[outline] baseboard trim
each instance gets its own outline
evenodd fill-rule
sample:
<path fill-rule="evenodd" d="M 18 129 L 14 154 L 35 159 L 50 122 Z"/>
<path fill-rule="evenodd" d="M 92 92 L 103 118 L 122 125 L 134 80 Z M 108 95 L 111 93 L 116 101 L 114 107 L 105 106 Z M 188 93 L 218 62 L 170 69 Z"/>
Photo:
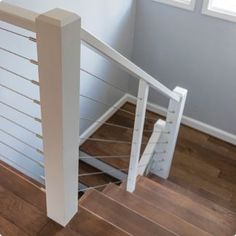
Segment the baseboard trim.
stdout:
<path fill-rule="evenodd" d="M 236 145 L 236 135 L 233 134 L 212 126 L 192 118 L 185 116 L 183 116 L 182 120 L 182 124 L 183 124 L 190 127 L 212 136 L 229 143 Z M 109 109 L 97 120 L 99 122 L 96 122 L 89 127 L 81 136 L 82 140 L 80 143 L 81 146 L 86 140 L 88 138 L 99 128 L 101 127 L 103 122 L 105 122 L 113 115 L 114 115 L 117 110 L 113 107 L 122 107 L 126 102 L 130 102 L 134 104 L 136 104 L 137 98 L 134 96 L 130 94 L 126 94 L 114 104 L 114 106 Z M 163 116 L 166 116 L 167 109 L 163 107 L 149 102 L 147 106 L 147 109 L 156 113 Z"/>
<path fill-rule="evenodd" d="M 182 120 L 182 124 L 200 131 L 222 140 L 231 144 L 236 145 L 236 135 L 233 134 L 220 129 L 207 124 L 192 118 L 185 116 L 183 116 Z M 158 105 L 152 103 L 148 103 L 147 107 L 148 109 L 149 110 L 158 113 L 159 115 L 166 116 L 167 110 L 167 109 Z M 132 95 L 128 94 L 127 93 L 125 97 L 127 100 L 127 102 L 130 102 L 135 104 L 137 99 Z"/>

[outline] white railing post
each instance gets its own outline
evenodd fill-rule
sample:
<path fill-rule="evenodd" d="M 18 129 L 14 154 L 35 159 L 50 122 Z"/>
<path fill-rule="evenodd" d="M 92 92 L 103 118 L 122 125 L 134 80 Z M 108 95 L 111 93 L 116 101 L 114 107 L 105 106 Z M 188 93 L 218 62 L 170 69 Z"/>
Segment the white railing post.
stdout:
<path fill-rule="evenodd" d="M 181 97 L 181 100 L 178 102 L 172 99 L 170 99 L 166 120 L 166 124 L 162 134 L 156 145 L 155 153 L 153 164 L 151 168 L 151 172 L 165 179 L 167 179 L 169 175 L 173 157 L 175 149 L 177 139 L 181 122 L 185 105 L 187 94 L 187 90 L 179 87 L 176 87 L 173 91 Z"/>
<path fill-rule="evenodd" d="M 161 132 L 164 130 L 166 122 L 160 119 L 155 123 L 153 132 L 150 138 L 149 139 L 148 143 L 145 148 L 145 149 L 139 162 L 138 175 L 142 176 L 146 173 L 151 161 L 152 161 L 153 155 L 155 155 L 156 144 L 160 138 L 161 136 Z"/>
<path fill-rule="evenodd" d="M 41 15 L 36 18 L 36 26 L 39 68 L 40 94 L 41 98 L 43 135 L 45 162 L 45 173 L 47 213 L 50 218 L 63 226 L 67 224 L 77 211 L 78 193 L 78 157 L 79 135 L 79 92 L 80 70 L 80 36 L 81 22 L 80 17 L 72 13 L 59 9 L 55 9 Z"/>
<path fill-rule="evenodd" d="M 149 90 L 149 86 L 145 81 L 141 80 L 140 79 L 137 101 L 135 119 L 133 135 L 132 142 L 131 153 L 129 169 L 127 184 L 127 191 L 132 192 L 135 190 L 137 174 L 138 172 L 138 166 L 141 149 L 145 119 L 146 110 L 148 97 Z"/>

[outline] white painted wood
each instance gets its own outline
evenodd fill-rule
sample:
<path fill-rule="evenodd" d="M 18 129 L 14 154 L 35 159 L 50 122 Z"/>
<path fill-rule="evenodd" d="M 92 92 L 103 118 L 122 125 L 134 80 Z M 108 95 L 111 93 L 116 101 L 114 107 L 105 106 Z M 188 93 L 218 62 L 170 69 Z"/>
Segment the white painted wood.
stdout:
<path fill-rule="evenodd" d="M 83 41 L 94 50 L 94 49 L 100 54 L 106 57 L 115 62 L 122 68 L 129 73 L 135 77 L 139 79 L 142 79 L 152 87 L 160 92 L 164 95 L 177 101 L 179 101 L 180 97 L 162 84 L 143 70 L 115 50 L 107 44 L 98 39 L 93 35 L 84 29 L 81 29 L 81 36 Z"/>
<path fill-rule="evenodd" d="M 166 122 L 160 119 L 155 124 L 153 132 L 151 136 L 140 160 L 138 170 L 138 174 L 136 175 L 140 175 L 143 176 L 145 172 L 151 161 L 155 151 L 156 146 L 155 142 L 156 144 L 160 138 L 161 134 L 165 127 Z"/>
<path fill-rule="evenodd" d="M 166 124 L 158 144 L 157 143 L 156 150 L 157 155 L 156 153 L 155 163 L 153 167 L 151 169 L 152 172 L 159 176 L 163 178 L 168 178 L 171 166 L 175 148 L 177 139 L 182 118 L 186 100 L 187 94 L 187 90 L 184 89 L 179 87 L 176 87 L 173 91 L 181 96 L 181 101 L 177 102 L 171 99 L 169 104 L 168 111 L 166 119 Z M 157 153 L 160 152 L 164 152 L 166 153 L 159 154 Z"/>
<path fill-rule="evenodd" d="M 187 126 L 195 129 L 207 134 L 232 144 L 235 145 L 236 145 L 236 135 L 225 131 L 215 127 L 187 116 L 183 116 L 182 118 L 182 122 L 181 123 Z M 149 102 L 147 105 L 147 109 L 160 115 L 165 116 L 167 115 L 167 109 L 163 107 Z M 124 97 L 126 100 L 126 102 L 130 102 L 134 104 L 136 104 L 137 98 L 130 94 L 126 94 Z"/>
<path fill-rule="evenodd" d="M 180 8 L 187 10 L 193 11 L 195 8 L 196 0 L 189 0 L 191 1 L 185 0 L 153 0 L 153 2 L 156 2 L 165 4 Z"/>
<path fill-rule="evenodd" d="M 80 17 L 72 13 L 59 9 L 55 9 L 39 16 L 36 20 L 37 42 L 39 62 L 39 70 L 40 92 L 42 112 L 42 119 L 45 162 L 46 196 L 47 204 L 47 215 L 52 219 L 63 226 L 67 224 L 77 211 L 78 189 L 78 163 L 79 131 L 79 111 L 80 53 L 80 32 L 81 22 Z"/>
<path fill-rule="evenodd" d="M 127 184 L 127 191 L 132 192 L 135 190 L 137 174 L 138 172 L 138 166 L 140 154 L 143 135 L 143 131 L 144 127 L 146 110 L 147 102 L 148 98 L 149 88 L 148 84 L 144 81 L 140 79 L 139 85 L 138 96 L 136 108 L 135 120 L 133 133 L 131 151 L 130 161 L 129 168 Z"/>
<path fill-rule="evenodd" d="M 127 174 L 123 172 L 118 169 L 115 168 L 110 165 L 107 164 L 101 160 L 100 160 L 89 155 L 85 153 L 80 151 L 80 156 L 86 157 L 90 157 L 87 159 L 83 159 L 82 161 L 105 173 L 106 173 L 111 176 L 122 181 L 126 180 L 127 176 Z"/>
<path fill-rule="evenodd" d="M 34 32 L 36 31 L 35 21 L 39 14 L 32 11 L 21 8 L 4 2 L 0 2 L 0 20 L 14 25 L 31 31 Z"/>
<path fill-rule="evenodd" d="M 95 122 L 82 133 L 80 137 L 80 146 L 85 142 L 86 142 L 87 137 L 88 138 L 98 130 L 103 124 L 105 122 L 114 115 L 117 111 L 117 109 L 122 107 L 127 101 L 126 96 L 122 96 L 121 99 L 120 99 L 110 108 L 100 117 L 98 118 L 96 122 Z"/>

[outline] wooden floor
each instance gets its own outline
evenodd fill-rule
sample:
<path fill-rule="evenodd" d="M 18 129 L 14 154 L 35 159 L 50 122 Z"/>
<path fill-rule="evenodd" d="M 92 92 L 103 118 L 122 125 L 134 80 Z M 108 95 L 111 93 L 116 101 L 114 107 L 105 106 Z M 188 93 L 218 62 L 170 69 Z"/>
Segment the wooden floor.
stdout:
<path fill-rule="evenodd" d="M 150 174 L 150 178 L 166 187 L 190 197 L 191 198 L 202 204 L 209 205 L 214 209 L 226 212 L 236 212 L 236 147 L 185 126 L 181 128 L 170 177 L 168 181 L 164 181 Z M 64 230 L 59 226 L 46 217 L 45 194 L 41 186 L 24 177 L 4 164 L 0 162 L 0 234 L 3 236 L 23 236 L 30 235 L 61 236 L 88 235 L 87 228 L 93 228 L 100 235 L 128 235 L 121 230 L 113 228 L 111 224 L 107 224 L 98 217 L 83 210 L 76 215 L 68 226 Z M 125 155 L 129 153 L 130 149 L 129 145 L 116 146 L 109 144 L 87 142 L 82 146 L 82 150 L 93 155 Z M 103 126 L 92 136 L 96 137 L 111 138 L 130 140 L 132 134 L 132 130 L 111 130 L 111 127 Z M 132 115 L 121 112 L 117 112 L 109 121 L 131 127 L 133 126 L 133 119 Z M 127 168 L 129 159 L 125 159 L 109 163 L 118 168 Z M 145 129 L 152 129 L 155 120 L 146 120 Z M 104 176 L 103 180 L 96 179 L 96 183 L 88 183 L 91 185 L 95 185 L 111 179 Z M 130 111 L 134 111 L 135 107 L 131 104 L 127 104 L 123 107 Z M 156 114 L 149 112 L 146 116 L 158 119 L 159 118 Z M 148 140 L 150 133 L 146 132 L 143 140 Z M 93 171 L 84 166 L 82 171 Z"/>

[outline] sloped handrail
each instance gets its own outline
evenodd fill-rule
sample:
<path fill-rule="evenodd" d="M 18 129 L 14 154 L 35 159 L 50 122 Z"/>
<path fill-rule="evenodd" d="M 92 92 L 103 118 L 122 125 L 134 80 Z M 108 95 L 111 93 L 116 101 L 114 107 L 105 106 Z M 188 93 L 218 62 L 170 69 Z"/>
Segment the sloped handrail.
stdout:
<path fill-rule="evenodd" d="M 86 30 L 82 28 L 81 29 L 81 39 L 88 45 L 93 48 L 95 48 L 98 53 L 103 55 L 115 62 L 121 67 L 132 75 L 139 79 L 143 79 L 145 81 L 152 87 L 160 92 L 166 96 L 173 99 L 178 102 L 180 101 L 180 96 L 179 96 L 175 93 L 162 84 L 135 64 L 125 57 L 118 52 L 110 46 L 104 42 L 98 39 L 97 37 L 90 33 Z"/>

